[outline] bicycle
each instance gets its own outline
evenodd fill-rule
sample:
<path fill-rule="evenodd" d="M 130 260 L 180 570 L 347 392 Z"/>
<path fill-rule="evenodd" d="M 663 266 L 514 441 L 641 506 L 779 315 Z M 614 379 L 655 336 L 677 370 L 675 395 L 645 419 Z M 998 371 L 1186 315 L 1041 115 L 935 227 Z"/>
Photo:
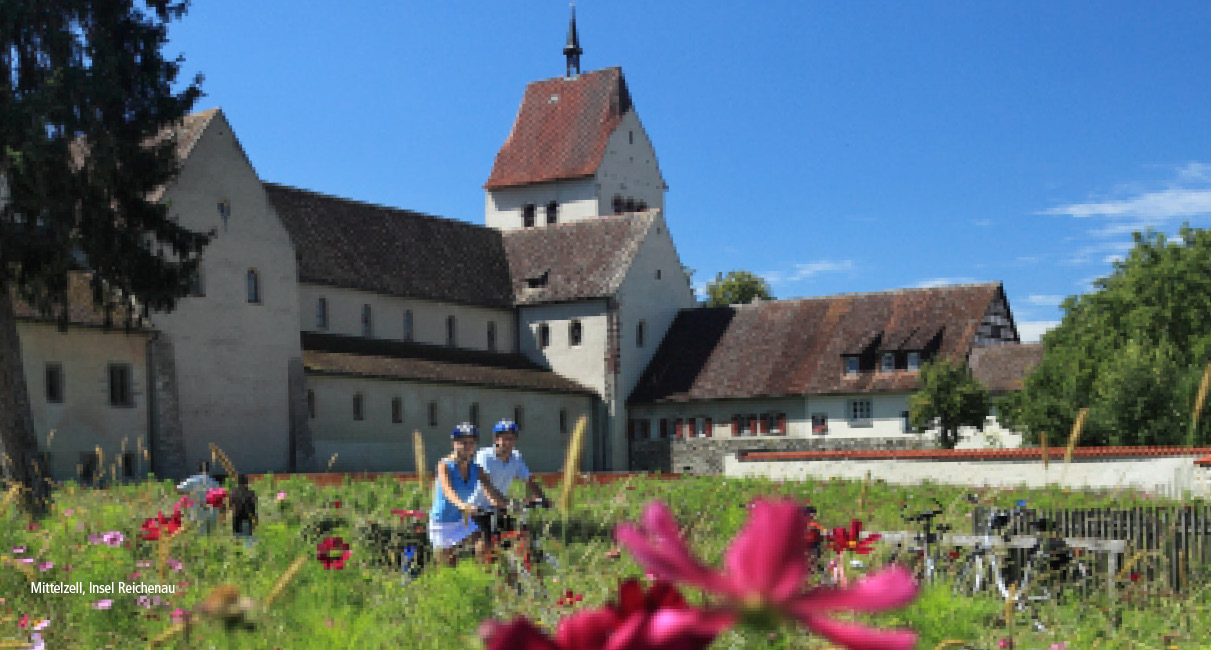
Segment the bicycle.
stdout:
<path fill-rule="evenodd" d="M 539 598 L 544 598 L 546 594 L 543 578 L 546 568 L 556 572 L 560 569 L 557 557 L 545 550 L 545 541 L 538 527 L 529 525 L 529 515 L 531 510 L 551 507 L 548 499 L 534 498 L 527 501 L 510 501 L 506 509 L 495 509 L 487 513 L 490 521 L 490 529 L 484 532 L 488 535 L 489 553 L 488 561 L 493 562 L 499 554 L 500 561 L 496 563 L 507 583 L 514 586 L 520 594 L 527 591 Z"/>
<path fill-rule="evenodd" d="M 945 512 L 939 499 L 931 498 L 938 508 L 909 515 L 904 513 L 904 507 L 901 508 L 902 517 L 907 523 L 921 523 L 921 530 L 913 536 L 913 544 L 907 547 L 901 542 L 889 553 L 886 564 L 899 564 L 912 570 L 914 576 L 919 583 L 930 583 L 935 579 L 937 572 L 937 549 L 943 534 L 953 529 L 949 524 L 934 524 L 934 520 Z M 906 552 L 912 555 L 905 558 Z"/>
<path fill-rule="evenodd" d="M 1006 527 L 1011 519 L 1010 512 L 1001 510 L 991 510 L 983 527 L 983 538 L 961 561 L 952 588 L 955 595 L 974 595 L 983 590 L 989 575 L 1000 572 L 999 562 L 996 553 L 996 548 L 992 541 L 993 532 Z"/>
<path fill-rule="evenodd" d="M 1078 560 L 1063 540 L 1042 535 L 1054 531 L 1054 523 L 1044 517 L 1029 519 L 1023 502 L 1019 502 L 1017 517 L 1025 521 L 1028 528 L 1038 533 L 1035 544 L 1026 550 L 1025 558 L 1020 561 L 1009 555 L 1002 567 L 993 573 L 999 592 L 1004 599 L 1014 601 L 1021 610 L 1027 604 L 1048 601 L 1058 597 L 1063 589 L 1079 586 L 1089 578 L 1090 573 L 1083 561 Z M 1036 620 L 1036 627 L 1041 625 Z"/>

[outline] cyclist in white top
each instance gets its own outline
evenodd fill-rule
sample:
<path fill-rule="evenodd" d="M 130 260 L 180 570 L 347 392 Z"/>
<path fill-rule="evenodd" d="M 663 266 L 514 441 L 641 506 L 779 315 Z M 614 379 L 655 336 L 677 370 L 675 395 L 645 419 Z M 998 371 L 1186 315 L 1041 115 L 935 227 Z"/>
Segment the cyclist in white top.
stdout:
<path fill-rule="evenodd" d="M 549 503 L 539 481 L 533 476 L 524 461 L 520 452 L 515 449 L 518 436 L 518 428 L 515 422 L 506 419 L 499 422 L 494 426 L 494 446 L 480 449 L 476 454 L 475 461 L 490 478 L 490 482 L 500 494 L 505 495 L 514 480 L 526 482 L 529 495 Z M 492 505 L 481 484 L 471 496 L 470 503 L 475 506 L 483 513 L 491 510 Z M 477 525 L 488 533 L 489 538 L 499 531 L 491 529 L 491 514 L 482 514 L 476 517 Z M 510 528 L 514 525 L 506 517 L 502 527 Z"/>

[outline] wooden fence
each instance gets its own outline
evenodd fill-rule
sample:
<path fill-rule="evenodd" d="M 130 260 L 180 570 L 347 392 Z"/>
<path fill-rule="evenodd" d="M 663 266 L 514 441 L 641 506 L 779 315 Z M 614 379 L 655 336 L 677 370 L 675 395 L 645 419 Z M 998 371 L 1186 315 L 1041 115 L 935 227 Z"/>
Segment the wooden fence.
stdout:
<path fill-rule="evenodd" d="M 1084 538 L 1106 540 L 1125 540 L 1127 545 L 1122 557 L 1110 558 L 1118 567 L 1119 581 L 1125 593 L 1152 596 L 1187 592 L 1211 577 L 1211 505 L 1140 507 L 1123 510 L 1099 509 L 1056 509 L 1024 510 L 1024 517 L 1014 517 L 1008 529 L 1000 532 L 1012 535 L 1038 534 L 1034 523 L 1041 518 L 1051 523 L 1044 534 L 1064 538 Z M 973 534 L 984 535 L 988 510 L 979 506 L 973 514 Z M 1101 573 L 1106 570 L 1104 553 L 1084 560 L 1098 564 L 1094 572 Z"/>

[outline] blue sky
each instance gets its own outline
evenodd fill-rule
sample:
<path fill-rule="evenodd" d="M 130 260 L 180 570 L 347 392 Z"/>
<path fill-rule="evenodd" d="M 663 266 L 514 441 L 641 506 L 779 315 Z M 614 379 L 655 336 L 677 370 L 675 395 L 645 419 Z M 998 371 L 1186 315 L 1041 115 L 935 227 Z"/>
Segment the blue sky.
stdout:
<path fill-rule="evenodd" d="M 772 2 L 585 0 L 577 4 L 584 70 L 621 65 L 669 187 L 666 217 L 682 258 L 699 286 L 718 272 L 745 268 L 768 278 L 778 298 L 966 282 L 1003 281 L 1022 334 L 1029 340 L 1060 318 L 1059 301 L 1112 270 L 1112 262 L 1130 248 L 1130 231 L 1150 226 L 1172 235 L 1182 223 L 1211 227 L 1211 2 Z M 483 224 L 483 183 L 513 122 L 526 82 L 562 74 L 568 5 L 559 1 L 469 2 L 208 0 L 172 27 L 169 52 L 185 56 L 184 69 L 206 75 L 200 108 L 223 107 L 260 177 L 269 181 Z"/>

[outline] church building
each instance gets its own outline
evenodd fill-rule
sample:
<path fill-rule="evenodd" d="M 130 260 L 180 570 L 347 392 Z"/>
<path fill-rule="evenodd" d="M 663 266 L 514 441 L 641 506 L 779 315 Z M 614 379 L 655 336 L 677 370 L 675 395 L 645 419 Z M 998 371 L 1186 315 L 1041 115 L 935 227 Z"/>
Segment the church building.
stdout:
<path fill-rule="evenodd" d="M 565 75 L 530 83 L 485 184 L 484 226 L 262 181 L 221 109 L 191 115 L 178 127 L 181 175 L 159 195 L 182 226 L 215 233 L 191 293 L 170 313 L 157 313 L 127 329 L 90 308 L 85 277 L 72 278 L 70 321 L 65 329 L 18 304 L 23 361 L 43 460 L 55 478 L 182 476 L 219 446 L 243 472 L 326 471 L 414 471 L 413 431 L 422 432 L 432 463 L 449 448 L 448 431 L 466 420 L 486 431 L 501 418 L 517 420 L 526 461 L 537 471 L 557 470 L 577 419 L 587 419 L 586 471 L 635 468 L 640 442 L 695 437 L 787 438 L 901 436 L 903 409 L 920 364 L 937 355 L 965 361 L 975 347 L 1017 343 L 1018 337 L 1000 284 L 770 302 L 718 309 L 699 308 L 664 214 L 665 180 L 620 68 L 581 72 L 579 40 L 574 16 L 569 26 Z"/>

